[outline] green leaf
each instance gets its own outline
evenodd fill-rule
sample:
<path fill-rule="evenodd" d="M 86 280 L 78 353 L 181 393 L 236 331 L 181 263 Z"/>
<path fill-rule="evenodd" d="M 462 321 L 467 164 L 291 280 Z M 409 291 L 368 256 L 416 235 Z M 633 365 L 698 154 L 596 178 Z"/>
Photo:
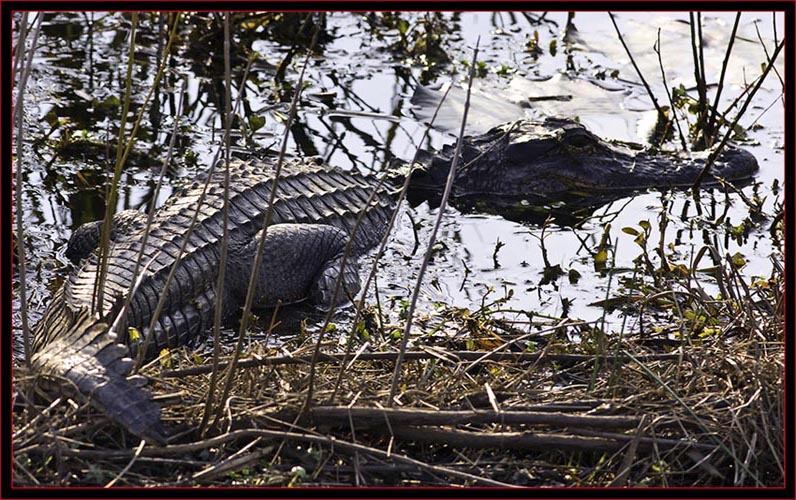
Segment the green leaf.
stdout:
<path fill-rule="evenodd" d="M 257 131 L 265 125 L 266 121 L 265 117 L 256 115 L 250 115 L 248 119 L 249 124 L 252 131 L 253 132 Z"/>
<path fill-rule="evenodd" d="M 358 322 L 355 326 L 354 330 L 356 335 L 365 340 L 369 340 L 371 336 L 365 325 L 365 322 Z"/>
<path fill-rule="evenodd" d="M 621 229 L 623 230 L 622 231 L 628 234 L 635 236 L 639 235 L 639 231 L 634 228 L 630 227 L 625 227 Z"/>
<path fill-rule="evenodd" d="M 399 19 L 397 23 L 397 28 L 400 33 L 405 35 L 407 32 L 409 27 L 409 23 L 405 20 L 403 19 Z"/>
<path fill-rule="evenodd" d="M 608 253 L 606 247 L 598 251 L 594 258 L 594 266 L 596 271 L 600 271 L 605 270 L 608 257 Z"/>
<path fill-rule="evenodd" d="M 732 263 L 735 267 L 740 268 L 746 265 L 746 259 L 741 253 L 737 252 L 732 256 Z"/>
<path fill-rule="evenodd" d="M 54 111 L 50 111 L 44 116 L 44 120 L 52 127 L 54 128 L 59 125 L 59 119 L 57 115 Z"/>

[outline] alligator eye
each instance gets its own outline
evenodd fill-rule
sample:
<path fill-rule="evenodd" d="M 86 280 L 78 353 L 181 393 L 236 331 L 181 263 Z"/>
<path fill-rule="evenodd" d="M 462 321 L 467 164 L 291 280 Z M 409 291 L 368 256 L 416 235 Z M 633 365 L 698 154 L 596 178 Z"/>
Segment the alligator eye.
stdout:
<path fill-rule="evenodd" d="M 575 134 L 565 137 L 565 143 L 569 146 L 577 148 L 585 148 L 593 143 L 592 139 L 588 135 L 582 134 Z"/>

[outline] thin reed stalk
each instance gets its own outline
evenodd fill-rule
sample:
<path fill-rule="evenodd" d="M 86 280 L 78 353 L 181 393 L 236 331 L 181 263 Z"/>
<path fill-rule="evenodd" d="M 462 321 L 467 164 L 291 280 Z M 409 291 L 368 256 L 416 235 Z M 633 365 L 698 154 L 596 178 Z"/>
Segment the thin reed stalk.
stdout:
<path fill-rule="evenodd" d="M 329 309 L 326 314 L 324 322 L 317 339 L 313 353 L 313 360 L 311 364 L 308 387 L 302 412 L 306 412 L 310 408 L 314 389 L 315 372 L 315 361 L 317 361 L 325 334 L 334 314 L 344 274 L 344 270 L 353 248 L 356 234 L 360 227 L 363 219 L 371 206 L 376 196 L 380 191 L 384 182 L 391 172 L 387 171 L 380 178 L 376 186 L 371 192 L 367 201 L 357 217 L 342 256 L 340 264 L 341 272 L 337 275 Z M 404 179 L 404 187 L 392 213 L 388 226 L 382 240 L 382 246 L 388 241 L 393 224 L 400 210 L 400 205 L 411 177 L 411 170 Z M 370 275 L 367 284 L 362 288 L 363 292 L 352 324 L 356 325 L 363 307 L 367 289 L 370 279 Z M 415 163 L 419 154 L 420 148 L 418 147 L 410 167 Z M 444 99 L 439 104 L 432 119 L 432 123 Z M 425 131 L 421 145 L 427 135 L 431 125 Z M 345 353 L 350 355 L 350 342 Z M 378 261 L 380 254 L 374 261 L 374 268 Z M 341 367 L 339 377 L 344 371 L 344 367 Z M 446 97 L 450 87 L 445 93 Z"/>
<path fill-rule="evenodd" d="M 166 172 L 171 162 L 179 128 L 185 94 L 187 89 L 187 80 L 183 80 L 180 95 L 178 107 L 178 114 L 174 119 L 174 124 L 166 156 L 161 167 L 149 207 L 147 211 L 147 217 L 141 239 L 140 248 L 134 265 L 131 282 L 124 305 L 117 320 L 121 324 L 129 309 L 137 282 L 141 280 L 138 277 L 143 259 L 157 206 L 156 205 Z"/>
<path fill-rule="evenodd" d="M 302 412 L 306 412 L 310 408 L 314 389 L 314 382 L 316 372 L 315 367 L 325 335 L 335 311 L 344 275 L 344 271 L 350 257 L 354 244 L 356 235 L 364 218 L 381 188 L 389 172 L 385 172 L 380 178 L 378 183 L 371 192 L 365 204 L 359 213 L 351 230 L 351 233 L 345 247 L 339 264 L 340 270 L 336 278 L 328 310 L 314 347 L 310 369 L 309 380 Z M 396 213 L 399 209 L 397 205 L 392 213 Z"/>
<path fill-rule="evenodd" d="M 669 88 L 666 77 L 663 65 L 661 51 L 660 35 L 661 29 L 658 27 L 657 36 L 657 42 L 654 49 L 658 57 L 659 66 L 664 87 L 666 89 L 666 93 L 672 112 L 672 118 L 677 128 L 683 151 L 688 151 L 688 146 L 679 121 Z"/>
<path fill-rule="evenodd" d="M 134 12 L 132 16 L 132 23 L 130 31 L 130 43 L 128 51 L 128 62 L 126 75 L 124 96 L 122 101 L 123 105 L 117 142 L 116 163 L 112 180 L 109 189 L 104 219 L 101 232 L 98 259 L 97 274 L 94 284 L 94 288 L 92 296 L 92 311 L 96 310 L 102 313 L 102 308 L 107 261 L 109 256 L 109 244 L 112 222 L 112 217 L 115 211 L 116 195 L 119 180 L 121 175 L 124 138 L 131 98 L 132 72 L 134 63 L 135 39 L 138 20 L 138 13 Z"/>
<path fill-rule="evenodd" d="M 713 130 L 715 125 L 718 106 L 724 85 L 726 71 L 734 43 L 741 16 L 741 12 L 737 12 L 736 16 L 723 62 L 716 93 L 710 116 L 706 124 L 705 133 L 707 142 L 707 146 L 712 146 L 716 135 Z"/>
<path fill-rule="evenodd" d="M 412 174 L 411 170 L 418 160 L 422 148 L 435 122 L 441 108 L 453 86 L 449 85 L 445 91 L 422 135 L 409 166 L 409 168 L 396 200 L 396 206 L 388 223 L 376 254 L 373 259 L 368 276 L 362 287 L 363 293 L 357 305 L 352 325 L 356 326 L 360 320 L 362 312 L 365 308 L 367 291 L 371 282 L 375 282 L 378 264 L 385 251 L 391 235 L 392 230 L 400 212 L 400 208 L 408 190 Z M 345 359 L 340 368 L 335 386 L 330 399 L 330 405 L 334 400 L 344 375 L 347 358 L 350 354 L 351 344 L 347 343 Z M 378 302 L 378 287 L 374 287 L 376 297 Z M 378 312 L 381 313 L 381 307 Z"/>
<path fill-rule="evenodd" d="M 470 105 L 470 100 L 472 85 L 475 75 L 480 36 L 477 40 L 470 71 L 467 94 L 460 131 L 445 187 L 440 203 L 436 220 L 430 236 L 424 258 L 418 273 L 410 304 L 407 313 L 406 323 L 401 341 L 399 356 L 396 362 L 387 406 L 392 407 L 399 383 L 402 366 L 410 335 L 414 312 L 420 292 L 420 288 L 436 241 L 436 236 L 440 228 L 456 174 L 456 169 L 459 161 Z"/>
<path fill-rule="evenodd" d="M 19 287 L 25 363 L 30 364 L 31 348 L 30 330 L 28 323 L 27 296 L 27 280 L 26 257 L 24 234 L 22 196 L 22 167 L 24 155 L 24 97 L 26 85 L 31 72 L 33 56 L 35 52 L 43 16 L 38 14 L 30 49 L 27 54 L 24 67 L 20 68 L 16 100 L 13 118 L 16 122 L 17 131 L 16 140 L 15 204 L 16 234 L 16 248 L 18 253 Z M 25 45 L 27 39 L 20 34 L 18 41 L 18 47 Z M 27 26 L 27 12 L 22 17 L 22 25 Z M 24 52 L 23 48 L 18 50 L 20 60 Z"/>
<path fill-rule="evenodd" d="M 627 54 L 635 70 L 647 92 L 660 117 L 665 117 L 665 115 L 649 85 L 644 77 L 623 37 L 619 29 L 614 16 L 612 12 L 608 12 L 609 16 L 621 43 Z"/>
<path fill-rule="evenodd" d="M 27 40 L 28 32 L 28 12 L 22 12 L 19 22 L 19 36 L 14 51 L 14 56 L 13 75 L 21 75 L 21 63 L 23 59 L 25 51 L 25 41 Z M 15 117 L 16 109 L 15 107 L 12 111 L 12 123 L 16 123 Z"/>
<path fill-rule="evenodd" d="M 242 350 L 244 337 L 247 330 L 260 268 L 262 262 L 267 232 L 271 222 L 273 213 L 273 207 L 287 147 L 291 127 L 297 113 L 298 101 L 303 88 L 304 76 L 319 35 L 319 29 L 316 27 L 301 71 L 297 82 L 285 125 L 285 130 L 278 157 L 268 201 L 268 207 L 264 216 L 262 227 L 254 261 L 248 283 L 246 298 L 242 312 L 237 340 L 233 354 L 232 361 L 228 367 L 226 373 L 221 401 L 225 401 L 229 394 L 236 369 Z M 223 406 L 220 406 L 213 424 L 222 418 Z"/>
<path fill-rule="evenodd" d="M 204 203 L 210 182 L 215 171 L 217 161 L 221 151 L 221 147 L 219 147 L 214 154 L 213 159 L 208 170 L 201 194 L 197 200 L 195 209 L 188 228 L 183 237 L 181 245 L 172 265 L 163 287 L 164 290 L 168 290 L 181 263 L 184 254 L 191 236 L 196 226 L 199 214 Z M 154 328 L 162 312 L 167 294 L 162 294 L 159 299 L 147 329 L 144 343 L 137 356 L 137 367 L 141 367 L 146 353 L 150 347 L 154 333 Z M 253 57 L 249 59 L 242 78 L 241 86 L 243 86 L 248 77 L 251 66 L 255 59 Z M 241 94 L 237 99 L 234 112 L 237 113 L 243 98 Z M 223 140 L 226 141 L 226 136 L 230 131 L 226 130 Z"/>
<path fill-rule="evenodd" d="M 704 65 L 701 56 L 702 52 L 701 21 L 701 13 L 695 20 L 694 12 L 689 13 L 692 54 L 694 69 L 694 76 L 699 98 L 697 108 L 697 112 L 696 131 L 704 131 L 706 106 L 708 105 L 706 93 L 706 84 L 704 72 Z M 698 150 L 704 148 L 704 140 L 700 139 L 697 143 Z M 697 26 L 699 29 L 697 33 Z"/>
<path fill-rule="evenodd" d="M 133 13 L 133 34 L 131 34 L 131 45 L 129 57 L 127 86 L 125 94 L 125 108 L 122 114 L 122 120 L 117 147 L 117 160 L 110 188 L 102 231 L 98 271 L 99 275 L 95 284 L 96 310 L 102 314 L 102 305 L 104 293 L 104 282 L 107 275 L 107 266 L 109 254 L 109 242 L 113 215 L 118 194 L 118 185 L 124 164 L 132 149 L 142 120 L 149 103 L 165 72 L 166 64 L 171 53 L 171 48 L 177 37 L 177 30 L 180 24 L 181 12 L 175 15 L 174 22 L 164 54 L 163 58 L 160 62 L 153 82 L 136 117 L 129 139 L 126 143 L 122 152 L 123 137 L 130 98 L 131 75 L 134 53 L 134 33 L 137 22 L 137 13 Z"/>
<path fill-rule="evenodd" d="M 223 203 L 222 214 L 222 234 L 216 290 L 213 330 L 214 345 L 213 350 L 213 369 L 205 403 L 205 409 L 199 427 L 200 435 L 204 435 L 205 430 L 214 402 L 218 373 L 218 365 L 220 354 L 220 337 L 223 307 L 223 295 L 225 275 L 228 253 L 229 227 L 230 155 L 232 120 L 231 89 L 230 37 L 229 12 L 224 12 L 224 54 L 225 76 L 225 112 L 224 121 L 226 131 L 224 145 L 224 162 L 225 166 Z"/>
<path fill-rule="evenodd" d="M 736 115 L 719 144 L 710 154 L 707 159 L 705 165 L 695 181 L 692 189 L 696 192 L 704 178 L 710 170 L 715 160 L 724 148 L 730 137 L 735 131 L 736 126 L 743 115 L 744 115 L 754 96 L 760 88 L 766 77 L 774 66 L 776 60 L 785 43 L 783 40 L 775 49 L 769 62 L 752 90 L 748 95 L 746 100 Z"/>

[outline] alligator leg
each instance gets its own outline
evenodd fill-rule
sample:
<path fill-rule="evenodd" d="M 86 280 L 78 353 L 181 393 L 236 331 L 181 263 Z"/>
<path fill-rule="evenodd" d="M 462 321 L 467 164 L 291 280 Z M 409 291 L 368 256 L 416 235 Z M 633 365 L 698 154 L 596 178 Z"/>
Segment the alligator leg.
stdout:
<path fill-rule="evenodd" d="M 319 224 L 277 224 L 269 227 L 267 231 L 264 253 L 256 285 L 254 307 L 273 307 L 278 303 L 287 304 L 309 299 L 320 306 L 329 306 L 337 278 L 341 271 L 341 260 L 348 238 L 347 232 L 332 226 Z M 242 304 L 258 243 L 261 237 L 259 232 L 254 239 L 234 250 L 226 281 L 229 296 L 238 297 L 237 303 Z M 359 290 L 359 279 L 354 255 L 350 256 L 343 272 L 342 290 L 338 295 L 338 303 L 345 302 Z"/>
<path fill-rule="evenodd" d="M 74 231 L 67 245 L 66 256 L 72 263 L 77 264 L 83 259 L 87 257 L 99 247 L 103 222 L 103 220 L 83 224 Z M 110 237 L 112 241 L 122 235 L 127 234 L 143 226 L 146 220 L 146 214 L 132 209 L 118 212 L 113 217 L 112 228 Z"/>

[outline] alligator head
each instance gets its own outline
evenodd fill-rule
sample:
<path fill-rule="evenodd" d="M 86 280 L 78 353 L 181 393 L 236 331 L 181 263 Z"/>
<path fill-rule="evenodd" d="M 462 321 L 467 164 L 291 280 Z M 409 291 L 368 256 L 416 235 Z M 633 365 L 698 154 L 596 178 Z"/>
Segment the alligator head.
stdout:
<path fill-rule="evenodd" d="M 692 186 L 702 170 L 710 152 L 681 153 L 654 151 L 637 144 L 602 140 L 576 121 L 559 118 L 547 118 L 543 123 L 523 120 L 498 126 L 481 135 L 465 138 L 454 190 L 456 197 L 503 197 L 526 200 L 532 204 L 542 204 L 561 199 L 572 193 L 597 199 L 617 198 L 635 191 L 650 189 L 685 188 Z M 742 182 L 750 179 L 758 169 L 757 161 L 751 153 L 728 145 L 715 160 L 709 174 L 703 181 L 703 185 L 718 184 L 718 178 L 733 182 Z M 413 186 L 420 189 L 443 185 L 456 146 L 450 145 L 429 159 L 424 170 L 413 175 Z"/>

